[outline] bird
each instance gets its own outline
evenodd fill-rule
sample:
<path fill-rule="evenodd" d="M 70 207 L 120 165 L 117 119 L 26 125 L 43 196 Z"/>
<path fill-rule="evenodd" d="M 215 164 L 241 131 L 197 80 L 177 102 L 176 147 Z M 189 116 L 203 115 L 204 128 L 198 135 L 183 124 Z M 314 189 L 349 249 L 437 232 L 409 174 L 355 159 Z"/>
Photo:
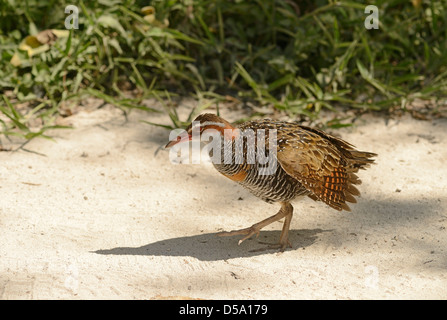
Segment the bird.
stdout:
<path fill-rule="evenodd" d="M 357 174 L 360 169 L 366 169 L 375 161 L 376 153 L 359 151 L 350 143 L 318 129 L 292 122 L 268 119 L 250 120 L 235 126 L 221 117 L 211 113 L 205 113 L 198 116 L 186 129 L 186 133 L 167 143 L 166 148 L 195 139 L 200 139 L 206 130 L 214 132 L 213 147 L 209 152 L 214 166 L 219 173 L 247 189 L 252 194 L 268 203 L 280 203 L 280 208 L 277 213 L 249 227 L 238 230 L 219 232 L 217 236 L 244 236 L 239 240 L 238 245 L 255 235 L 259 236 L 261 229 L 274 222 L 285 218 L 278 244 L 270 245 L 266 248 L 277 248 L 282 252 L 287 248 L 292 246 L 289 240 L 289 231 L 294 209 L 291 202 L 306 196 L 316 201 L 321 201 L 337 211 L 352 211 L 347 203 L 356 203 L 356 198 L 360 193 L 356 186 L 362 183 Z"/>

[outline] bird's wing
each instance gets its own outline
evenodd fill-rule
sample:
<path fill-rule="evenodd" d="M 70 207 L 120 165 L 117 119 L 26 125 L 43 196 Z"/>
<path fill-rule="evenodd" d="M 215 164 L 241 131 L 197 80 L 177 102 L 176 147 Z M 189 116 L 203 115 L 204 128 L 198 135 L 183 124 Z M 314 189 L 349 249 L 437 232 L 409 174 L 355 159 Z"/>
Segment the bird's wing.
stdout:
<path fill-rule="evenodd" d="M 350 210 L 346 202 L 356 202 L 354 196 L 361 193 L 352 185 L 362 183 L 354 173 L 356 170 L 350 170 L 348 161 L 343 153 L 348 151 L 330 141 L 322 132 L 316 132 L 308 130 L 304 127 L 300 127 L 299 130 L 287 130 L 282 132 L 278 129 L 277 146 L 277 155 L 278 161 L 284 170 L 291 176 L 299 181 L 316 197 L 337 210 Z M 352 146 L 340 139 L 341 142 L 346 143 L 346 148 L 353 149 Z"/>

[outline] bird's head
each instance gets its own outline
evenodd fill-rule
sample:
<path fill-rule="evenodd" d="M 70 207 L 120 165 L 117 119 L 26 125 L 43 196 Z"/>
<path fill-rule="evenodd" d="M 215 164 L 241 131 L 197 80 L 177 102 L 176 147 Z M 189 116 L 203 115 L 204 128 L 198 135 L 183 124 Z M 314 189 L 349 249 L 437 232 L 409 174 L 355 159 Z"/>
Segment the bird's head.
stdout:
<path fill-rule="evenodd" d="M 217 130 L 223 137 L 225 129 L 235 130 L 233 129 L 237 129 L 224 119 L 214 114 L 207 113 L 199 115 L 185 130 L 186 134 L 181 135 L 177 136 L 175 140 L 170 141 L 164 148 L 169 148 L 179 143 L 190 141 L 194 138 L 193 133 L 195 132 L 199 134 L 198 137 L 206 130 L 210 129 Z"/>

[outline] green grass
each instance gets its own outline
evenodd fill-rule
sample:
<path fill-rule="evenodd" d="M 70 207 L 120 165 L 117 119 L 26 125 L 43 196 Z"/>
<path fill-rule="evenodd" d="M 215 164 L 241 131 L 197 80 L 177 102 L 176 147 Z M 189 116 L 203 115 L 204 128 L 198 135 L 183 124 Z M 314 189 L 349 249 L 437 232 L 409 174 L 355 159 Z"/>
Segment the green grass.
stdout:
<path fill-rule="evenodd" d="M 341 1 L 217 0 L 152 1 L 144 14 L 141 9 L 148 1 L 127 0 L 73 1 L 51 0 L 2 0 L 0 4 L 0 93 L 0 135 L 17 135 L 28 140 L 37 137 L 47 137 L 46 130 L 57 128 L 56 120 L 66 106 L 90 96 L 98 97 L 127 112 L 135 108 L 155 112 L 142 104 L 143 99 L 154 98 L 160 101 L 173 122 L 167 128 L 183 126 L 197 113 L 215 103 L 219 104 L 229 95 L 246 102 L 276 110 L 298 120 L 316 120 L 324 108 L 334 113 L 334 127 L 342 126 L 343 110 L 386 111 L 397 106 L 404 111 L 414 99 L 441 99 L 447 97 L 447 1 L 374 1 L 379 9 L 379 30 L 367 30 L 364 26 L 366 2 Z M 72 30 L 52 43 L 35 47 L 31 54 L 19 46 L 26 37 L 48 29 L 64 30 L 64 7 L 69 4 L 77 5 L 80 11 L 78 30 Z M 187 119 L 180 119 L 169 101 L 182 96 L 194 97 L 199 103 Z M 41 125 L 36 130 L 30 123 L 39 118 Z M 258 108 L 252 115 L 261 115 Z"/>

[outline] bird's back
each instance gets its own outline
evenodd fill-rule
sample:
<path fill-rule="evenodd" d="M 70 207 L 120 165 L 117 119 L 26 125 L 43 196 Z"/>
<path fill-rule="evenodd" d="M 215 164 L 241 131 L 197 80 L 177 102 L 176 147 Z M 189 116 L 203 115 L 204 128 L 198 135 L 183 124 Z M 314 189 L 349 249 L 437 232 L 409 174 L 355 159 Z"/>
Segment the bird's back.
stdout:
<path fill-rule="evenodd" d="M 222 148 L 222 156 L 226 150 L 232 149 L 232 162 L 215 164 L 216 169 L 229 178 L 239 183 L 255 195 L 268 202 L 289 201 L 298 196 L 307 195 L 316 200 L 321 200 L 337 210 L 350 210 L 345 202 L 355 202 L 354 196 L 359 195 L 358 190 L 353 186 L 361 182 L 355 173 L 360 169 L 366 168 L 372 161 L 373 153 L 358 151 L 349 143 L 319 130 L 294 123 L 274 120 L 265 119 L 245 122 L 237 127 L 242 134 L 236 139 L 229 140 L 223 139 L 223 148 L 226 143 L 228 149 Z M 243 139 L 243 159 L 238 159 L 236 155 L 238 139 Z M 271 162 L 262 164 L 257 161 L 250 161 L 263 154 L 270 156 L 265 158 Z M 276 165 L 271 172 L 264 170 L 274 162 Z M 254 133 L 254 138 L 250 140 L 250 133 Z"/>

